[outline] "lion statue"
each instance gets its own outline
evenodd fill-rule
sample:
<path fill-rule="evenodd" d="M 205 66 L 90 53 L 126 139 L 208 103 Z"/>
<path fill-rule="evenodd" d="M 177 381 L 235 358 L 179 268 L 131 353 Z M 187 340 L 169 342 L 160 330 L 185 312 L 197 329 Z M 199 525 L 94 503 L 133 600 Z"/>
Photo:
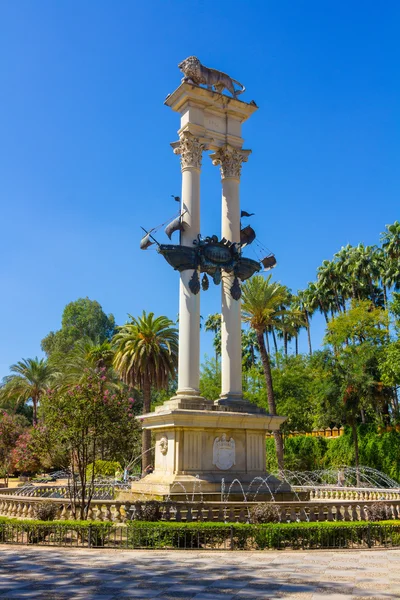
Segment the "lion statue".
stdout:
<path fill-rule="evenodd" d="M 245 87 L 243 85 L 226 74 L 220 71 L 202 65 L 198 58 L 194 56 L 190 56 L 183 61 L 178 65 L 179 69 L 183 72 L 184 76 L 183 81 L 185 82 L 189 81 L 197 85 L 206 85 L 208 90 L 212 90 L 213 86 L 217 92 L 222 94 L 223 90 L 226 89 L 232 94 L 233 98 L 237 98 L 237 96 L 245 91 Z M 241 89 L 235 89 L 234 84 L 238 85 Z"/>

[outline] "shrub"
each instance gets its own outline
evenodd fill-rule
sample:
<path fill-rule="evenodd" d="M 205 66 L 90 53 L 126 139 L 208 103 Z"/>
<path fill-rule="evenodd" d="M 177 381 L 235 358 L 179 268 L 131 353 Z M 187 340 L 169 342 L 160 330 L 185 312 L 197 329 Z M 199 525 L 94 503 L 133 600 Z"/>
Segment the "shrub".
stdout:
<path fill-rule="evenodd" d="M 274 504 L 270 503 L 259 503 L 251 508 L 250 513 L 250 522 L 256 524 L 280 522 L 280 514 L 278 508 Z"/>
<path fill-rule="evenodd" d="M 389 506 L 377 502 L 372 504 L 367 507 L 367 512 L 369 521 L 377 522 L 378 521 L 391 520 L 392 516 L 391 510 Z"/>
<path fill-rule="evenodd" d="M 52 502 L 39 502 L 34 504 L 33 508 L 34 518 L 41 521 L 54 521 L 57 515 L 58 507 L 56 503 Z"/>
<path fill-rule="evenodd" d="M 114 477 L 117 471 L 121 471 L 121 467 L 120 463 L 116 461 L 96 460 L 94 464 L 94 474 L 95 478 L 102 477 Z M 93 467 L 93 463 L 90 463 L 87 468 L 86 475 L 89 481 L 91 480 L 92 476 Z"/>
<path fill-rule="evenodd" d="M 140 521 L 151 522 L 160 521 L 162 512 L 161 507 L 162 503 L 155 501 L 148 501 L 146 502 L 139 502 L 135 503 L 131 506 L 132 511 L 130 515 L 130 519 L 134 521 Z"/>

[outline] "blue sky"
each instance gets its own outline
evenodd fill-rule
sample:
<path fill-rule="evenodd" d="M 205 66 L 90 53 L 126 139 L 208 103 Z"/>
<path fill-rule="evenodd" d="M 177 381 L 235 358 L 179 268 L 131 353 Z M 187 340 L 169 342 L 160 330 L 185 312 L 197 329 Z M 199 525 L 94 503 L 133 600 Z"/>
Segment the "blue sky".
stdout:
<path fill-rule="evenodd" d="M 95 299 L 121 323 L 145 309 L 175 317 L 178 309 L 178 277 L 155 251 L 139 251 L 140 225 L 151 227 L 172 215 L 177 208 L 170 195 L 180 193 L 180 163 L 168 144 L 177 139 L 178 116 L 162 104 L 166 96 L 180 84 L 179 61 L 194 53 L 207 65 L 227 72 L 247 86 L 241 100 L 256 100 L 260 110 L 242 127 L 246 146 L 254 152 L 243 169 L 241 191 L 242 207 L 257 214 L 254 224 L 259 239 L 276 253 L 279 264 L 273 276 L 296 291 L 315 278 L 316 267 L 346 243 L 376 244 L 385 225 L 399 218 L 400 160 L 399 110 L 400 100 L 399 2 L 392 1 L 248 1 L 165 1 L 43 0 L 39 2 L 3 0 L 0 4 L 0 191 L 1 213 L 0 264 L 2 332 L 0 344 L 0 376 L 6 375 L 9 365 L 23 357 L 40 356 L 40 341 L 50 330 L 59 328 L 64 304 L 80 297 Z M 217 170 L 205 156 L 202 177 L 202 232 L 207 235 L 220 232 L 220 184 Z M 205 317 L 219 308 L 219 289 L 202 293 L 202 313 Z M 312 333 L 315 346 L 320 343 L 324 324 L 315 316 Z M 202 351 L 211 351 L 211 334 L 203 334 Z"/>

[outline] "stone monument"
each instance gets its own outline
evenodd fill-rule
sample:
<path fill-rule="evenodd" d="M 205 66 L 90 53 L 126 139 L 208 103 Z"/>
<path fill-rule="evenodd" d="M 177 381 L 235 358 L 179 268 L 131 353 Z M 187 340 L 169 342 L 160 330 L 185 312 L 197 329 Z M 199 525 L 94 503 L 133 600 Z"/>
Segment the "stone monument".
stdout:
<path fill-rule="evenodd" d="M 224 73 L 203 66 L 196 57 L 190 57 L 179 65 L 184 77 L 179 87 L 165 99 L 165 104 L 180 115 L 179 139 L 171 144 L 173 151 L 180 159 L 182 182 L 180 223 L 173 230 L 180 229 L 180 245 L 159 245 L 158 250 L 180 274 L 179 309 L 179 345 L 178 388 L 175 396 L 154 411 L 141 417 L 142 426 L 153 431 L 156 443 L 154 472 L 132 485 L 132 491 L 160 497 L 179 496 L 183 485 L 188 494 L 201 490 L 205 498 L 220 499 L 222 478 L 227 487 L 238 478 L 243 485 L 258 477 L 266 477 L 265 433 L 279 429 L 286 417 L 272 416 L 242 398 L 241 320 L 240 283 L 262 268 L 259 262 L 242 257 L 241 218 L 239 193 L 242 168 L 252 151 L 243 148 L 242 125 L 258 109 L 254 102 L 246 103 L 236 98 L 245 88 Z M 201 397 L 199 390 L 200 360 L 200 273 L 204 290 L 208 287 L 207 273 L 217 283 L 221 283 L 221 380 L 221 395 L 214 402 Z M 216 236 L 202 238 L 200 224 L 200 178 L 203 154 L 211 150 L 212 165 L 220 168 L 222 220 L 221 240 Z M 279 485 L 281 492 L 290 488 L 271 477 L 268 482 L 273 492 Z M 147 248 L 146 239 L 140 247 Z M 226 88 L 231 96 L 222 93 Z M 232 491 L 239 491 L 233 484 Z"/>

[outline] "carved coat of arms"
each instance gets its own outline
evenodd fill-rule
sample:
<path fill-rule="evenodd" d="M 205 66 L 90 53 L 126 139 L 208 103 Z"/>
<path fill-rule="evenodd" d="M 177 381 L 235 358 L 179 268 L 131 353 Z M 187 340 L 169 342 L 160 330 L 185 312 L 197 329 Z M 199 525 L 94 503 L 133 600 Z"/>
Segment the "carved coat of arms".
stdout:
<path fill-rule="evenodd" d="M 224 432 L 220 437 L 215 438 L 213 446 L 213 465 L 222 470 L 227 470 L 231 468 L 235 463 L 235 440 L 230 436 L 229 440 Z"/>

